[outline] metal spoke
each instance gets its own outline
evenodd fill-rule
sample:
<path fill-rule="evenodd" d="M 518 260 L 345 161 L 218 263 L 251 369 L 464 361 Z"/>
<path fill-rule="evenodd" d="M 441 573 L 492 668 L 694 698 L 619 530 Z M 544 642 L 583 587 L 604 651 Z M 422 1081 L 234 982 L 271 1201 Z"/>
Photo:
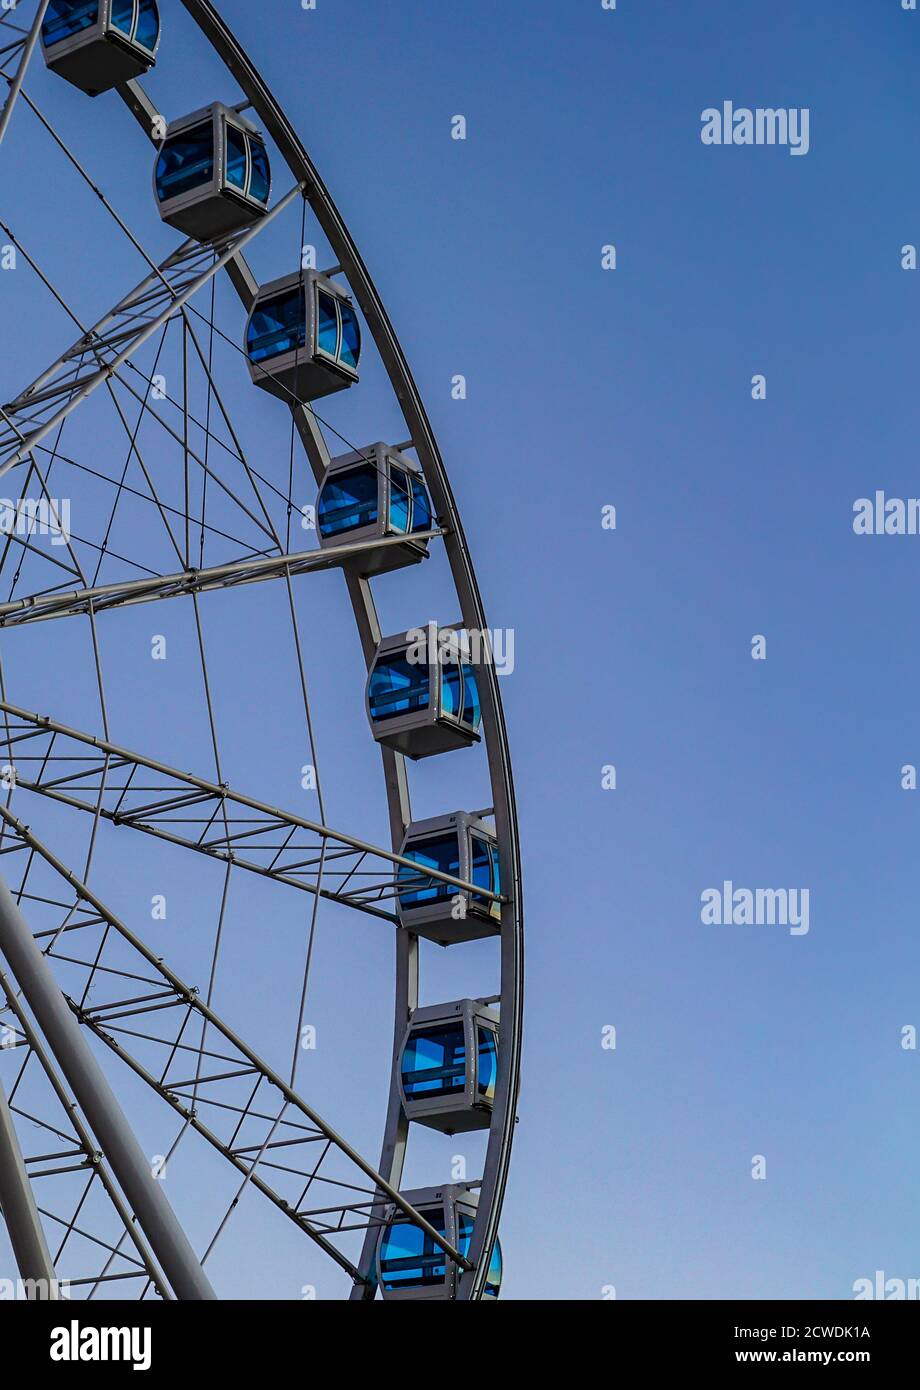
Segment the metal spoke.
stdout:
<path fill-rule="evenodd" d="M 410 870 L 412 877 L 403 881 L 403 888 L 443 883 L 487 902 L 504 902 L 502 895 L 430 866 L 422 869 L 416 861 L 166 764 L 1 700 L 0 709 L 12 721 L 0 747 L 4 744 L 19 787 L 82 810 L 94 809 L 101 764 L 109 768 L 113 776 L 127 772 L 127 780 L 109 782 L 108 795 L 116 804 L 102 807 L 100 814 L 114 824 L 157 835 L 215 858 L 233 863 L 391 921 L 396 917 L 373 906 L 394 893 L 394 869 Z M 367 856 L 373 863 L 368 882 L 348 892 L 318 889 L 305 871 L 316 870 L 325 840 L 342 853 L 335 872 L 346 879 L 358 873 L 355 860 Z M 17 738 L 30 731 L 41 732 L 50 740 L 43 751 L 17 754 Z M 226 833 L 212 833 L 215 816 L 221 807 L 238 808 L 235 814 L 228 813 Z M 315 838 L 283 843 L 280 861 L 278 835 L 293 829 L 307 832 Z M 134 773 L 144 767 L 163 779 L 150 785 L 134 781 Z M 20 768 L 37 761 L 43 770 L 38 778 L 25 775 Z M 79 755 L 79 746 L 97 749 L 103 758 Z M 237 846 L 247 839 L 250 858 L 243 858 Z M 211 806 L 211 815 L 187 816 L 188 810 L 206 811 Z"/>
<path fill-rule="evenodd" d="M 2 75 L 11 84 L 0 117 L 0 144 L 5 135 L 27 71 L 40 35 L 42 25 L 50 0 L 39 0 L 37 11 L 30 31 L 23 42 L 19 64 L 13 78 L 9 79 L 4 71 Z"/>
<path fill-rule="evenodd" d="M 33 426 L 20 446 L 0 433 L 0 477 L 21 462 L 46 437 L 102 384 L 110 379 L 148 340 L 154 336 L 185 303 L 217 274 L 237 252 L 246 246 L 302 192 L 296 185 L 266 217 L 231 242 L 206 269 L 188 283 L 178 288 L 167 304 L 151 321 L 115 334 L 108 340 L 101 335 L 102 324 L 92 331 L 91 342 L 94 351 L 101 356 L 109 349 L 111 356 L 106 356 L 104 366 L 82 377 L 74 377 L 71 369 L 62 363 L 56 384 L 40 389 L 37 382 L 17 401 L 6 407 L 8 415 L 25 417 Z M 49 418 L 38 424 L 26 409 L 49 402 L 54 403 L 59 396 L 66 399 Z M 130 300 L 123 304 L 121 312 L 128 313 L 133 306 Z"/>
<path fill-rule="evenodd" d="M 355 1279 L 361 1278 L 352 1263 L 317 1231 L 299 1209 L 255 1172 L 255 1164 L 236 1151 L 233 1144 L 243 1122 L 250 1114 L 253 1100 L 263 1086 L 278 1098 L 280 1108 L 298 1113 L 298 1124 L 309 1123 L 308 1141 L 320 1136 L 329 1143 L 329 1152 L 372 1183 L 369 1191 L 380 1190 L 462 1268 L 468 1267 L 465 1258 L 283 1080 L 237 1036 L 199 996 L 155 956 L 103 902 L 63 864 L 57 856 L 10 812 L 0 806 L 0 816 L 17 839 L 69 884 L 78 897 L 91 905 L 109 930 L 161 977 L 167 987 L 152 999 L 136 999 L 132 1015 L 151 1019 L 180 1013 L 180 1037 L 190 1012 L 202 1017 L 240 1060 L 238 1075 L 253 1080 L 253 1089 L 245 1105 L 233 1108 L 238 1117 L 229 1139 L 204 1124 L 197 1112 L 205 1082 L 199 1079 L 196 1108 L 189 1108 L 175 1091 L 170 1079 L 157 1077 L 112 1034 L 107 1027 L 108 1013 L 116 1001 L 84 1008 L 68 1000 L 77 1019 L 123 1061 L 254 1185 Z M 344 1186 L 341 1172 L 319 1175 L 315 1168 L 307 1174 L 310 1183 L 317 1180 L 334 1189 Z M 171 1036 L 165 1030 L 159 1039 L 164 1048 L 172 1048 Z M 277 1118 L 271 1121 L 273 1133 L 288 1121 Z M 354 1184 L 354 1177 L 345 1179 L 344 1185 Z M 221 1085 L 220 1078 L 207 1084 Z"/>

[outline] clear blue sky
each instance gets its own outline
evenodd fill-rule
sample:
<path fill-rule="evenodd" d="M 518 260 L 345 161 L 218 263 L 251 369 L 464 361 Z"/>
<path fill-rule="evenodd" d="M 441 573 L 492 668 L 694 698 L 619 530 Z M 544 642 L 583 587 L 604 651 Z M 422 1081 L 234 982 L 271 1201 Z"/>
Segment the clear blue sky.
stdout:
<path fill-rule="evenodd" d="M 893 0 L 777 0 L 765 7 L 720 0 L 624 0 L 610 13 L 596 0 L 469 0 L 463 5 L 322 0 L 308 13 L 294 0 L 221 4 L 285 105 L 341 207 L 385 299 L 428 404 L 463 512 L 492 625 L 514 628 L 516 669 L 503 683 L 520 803 L 527 909 L 527 1034 L 520 1121 L 502 1236 L 509 1298 L 683 1298 L 850 1298 L 856 1278 L 918 1276 L 920 1054 L 900 1048 L 901 1028 L 920 1024 L 919 794 L 901 790 L 901 765 L 920 762 L 917 537 L 854 537 L 855 498 L 918 495 L 916 337 L 920 275 L 900 269 L 901 246 L 920 242 L 920 17 Z M 385 927 L 325 914 L 310 1015 L 324 1039 L 303 1090 L 376 1159 L 387 1067 L 392 945 Z M 296 799 L 302 754 L 271 619 L 256 590 L 208 609 L 234 776 L 258 793 Z M 363 719 L 360 656 L 337 577 L 301 585 L 331 823 L 383 839 L 386 831 L 375 753 Z M 196 677 L 189 616 L 164 608 L 114 618 L 112 695 L 117 739 L 210 774 L 201 725 L 180 729 L 168 700 Z M 292 1001 L 275 1005 L 302 942 L 304 907 L 240 882 L 224 991 L 227 1014 L 278 1059 L 289 1049 Z M 145 243 L 165 252 L 176 239 L 159 228 L 150 193 L 150 154 L 113 97 L 90 103 L 41 73 L 33 85 Z M 223 1293 L 338 1296 L 344 1285 L 283 1223 L 249 1200 L 214 1257 Z M 100 280 L 103 254 L 78 228 L 101 224 L 79 193 L 64 221 L 58 175 L 40 191 L 22 185 L 3 204 L 88 317 L 115 297 Z M 79 679 L 63 681 L 69 649 L 38 627 L 10 660 L 11 698 L 98 726 L 82 641 Z M 183 924 L 162 929 L 163 954 L 192 968 L 193 872 L 122 836 L 110 898 L 139 919 L 168 866 Z M 700 112 L 730 99 L 737 106 L 810 108 L 811 152 L 702 146 Z M 809 888 L 810 932 L 700 923 L 700 893 L 727 878 L 739 886 Z M 188 28 L 165 0 L 166 32 L 151 90 L 169 117 L 234 93 L 216 66 L 171 49 L 169 31 Z M 5 315 L 34 310 L 41 328 L 3 367 L 4 400 L 73 336 L 24 271 L 0 278 Z M 483 804 L 482 766 L 461 754 L 413 774 L 419 814 Z M 490 991 L 495 956 L 476 946 L 467 954 L 426 952 L 425 1001 Z M 327 412 L 354 444 L 398 428 L 374 379 Z M 475 1167 L 479 1143 L 426 1137 L 412 1151 L 411 1184 L 443 1182 L 458 1151 Z M 288 460 L 277 404 L 251 397 L 236 367 L 247 443 Z M 167 1185 L 200 1243 L 211 1234 L 218 1210 L 194 1166 Z M 3 156 L 24 182 L 50 154 L 22 110 Z M 290 219 L 252 257 L 266 280 L 295 268 L 299 229 Z M 391 631 L 412 620 L 415 575 L 379 585 Z M 174 1122 L 136 1098 L 146 1147 L 162 1152 Z M 137 257 L 109 238 L 117 290 L 141 277 Z M 432 577 L 419 622 L 443 612 L 444 578 Z M 170 636 L 175 657 L 155 668 L 147 653 L 152 632 Z M 269 732 L 252 742 L 252 710 L 272 708 Z M 468 400 L 451 400 L 453 374 L 468 376 Z M 243 327 L 228 295 L 221 309 L 229 332 Z M 468 117 L 467 141 L 449 138 L 453 115 Z M 617 790 L 601 790 L 603 765 L 617 765 Z M 751 400 L 753 374 L 766 375 L 767 400 Z M 767 661 L 751 660 L 753 635 L 766 636 Z M 617 531 L 601 528 L 603 505 L 617 506 Z M 617 246 L 617 271 L 600 268 L 607 243 Z M 753 1156 L 766 1157 L 766 1181 L 751 1180 Z M 617 1027 L 616 1051 L 601 1048 L 604 1026 Z"/>

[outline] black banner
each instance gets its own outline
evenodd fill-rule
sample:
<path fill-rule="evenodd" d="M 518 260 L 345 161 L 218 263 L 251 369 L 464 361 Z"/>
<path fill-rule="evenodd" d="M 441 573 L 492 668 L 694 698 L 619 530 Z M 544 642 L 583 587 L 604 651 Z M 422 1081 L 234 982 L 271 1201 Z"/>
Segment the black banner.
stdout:
<path fill-rule="evenodd" d="M 509 1301 L 476 1309 L 377 1304 L 360 1307 L 311 1301 L 299 1303 L 132 1304 L 18 1303 L 0 1309 L 0 1329 L 7 1352 L 14 1347 L 20 1373 L 37 1369 L 48 1375 L 51 1383 L 130 1372 L 147 1378 L 171 1377 L 193 1362 L 210 1375 L 225 1372 L 237 1379 L 260 1364 L 280 1374 L 299 1361 L 306 1377 L 317 1356 L 342 1356 L 342 1372 L 352 1376 L 364 1357 L 374 1357 L 389 1377 L 394 1369 L 392 1338 L 411 1337 L 410 1364 L 423 1374 L 425 1350 L 438 1351 L 429 1337 L 473 1336 L 483 1363 L 545 1349 L 571 1357 L 573 1335 L 578 1337 L 579 1359 L 593 1352 L 616 1366 L 696 1372 L 805 1366 L 827 1371 L 849 1368 L 875 1374 L 903 1364 L 916 1345 L 919 1312 L 910 1303 L 869 1301 L 765 1303 L 739 1302 L 559 1302 L 548 1306 Z M 360 1335 L 369 1322 L 377 1335 L 370 1341 Z M 534 1312 L 539 1315 L 539 1335 L 535 1338 Z"/>

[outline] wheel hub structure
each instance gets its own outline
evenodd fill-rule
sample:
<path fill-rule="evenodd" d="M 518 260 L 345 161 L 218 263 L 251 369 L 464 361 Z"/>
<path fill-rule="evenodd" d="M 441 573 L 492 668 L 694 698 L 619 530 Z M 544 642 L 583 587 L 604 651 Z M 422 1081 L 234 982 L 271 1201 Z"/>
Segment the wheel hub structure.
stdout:
<path fill-rule="evenodd" d="M 507 735 L 482 599 L 445 466 L 403 351 L 358 249 L 298 134 L 216 6 L 204 0 L 23 0 L 0 15 L 0 258 L 7 347 L 0 389 L 0 1274 L 33 1298 L 111 1299 L 308 1298 L 480 1300 L 498 1295 L 502 1264 L 499 1229 L 516 1119 L 522 1020 L 523 923 L 518 835 Z"/>

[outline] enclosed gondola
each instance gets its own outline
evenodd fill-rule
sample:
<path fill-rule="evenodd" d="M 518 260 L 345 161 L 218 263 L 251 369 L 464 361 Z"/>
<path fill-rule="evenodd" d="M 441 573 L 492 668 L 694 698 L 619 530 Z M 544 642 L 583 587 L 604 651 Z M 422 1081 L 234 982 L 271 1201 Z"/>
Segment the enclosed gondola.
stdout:
<path fill-rule="evenodd" d="M 156 0 L 50 0 L 42 25 L 41 36 L 45 62 L 51 70 L 90 96 L 95 96 L 146 73 L 154 66 L 160 34 L 160 19 Z"/>
<path fill-rule="evenodd" d="M 410 458 L 381 442 L 332 460 L 321 485 L 317 505 L 317 524 L 321 548 L 329 550 L 354 542 L 372 543 L 345 562 L 347 568 L 365 576 L 383 573 L 417 563 L 428 555 L 428 540 L 418 538 L 432 528 L 432 506 L 420 469 Z"/>
<path fill-rule="evenodd" d="M 400 864 L 397 874 L 397 909 L 401 925 L 415 934 L 445 946 L 492 936 L 499 932 L 501 920 L 499 847 L 494 832 L 483 819 L 463 811 L 414 823 L 408 827 L 400 854 L 418 868 Z M 473 885 L 482 891 L 478 892 L 430 876 L 429 869 Z"/>
<path fill-rule="evenodd" d="M 367 690 L 367 709 L 374 737 L 379 742 L 415 760 L 477 743 L 480 739 L 481 703 L 469 636 L 462 629 L 437 629 L 433 624 L 427 629 L 416 629 L 384 639 L 378 647 L 370 672 Z"/>
<path fill-rule="evenodd" d="M 498 1012 L 477 1000 L 466 999 L 447 1004 L 414 1010 L 401 1052 L 399 1082 L 404 1111 L 409 1119 L 448 1134 L 488 1128 L 491 1121 L 498 1064 Z"/>
<path fill-rule="evenodd" d="M 309 402 L 346 388 L 357 381 L 362 337 L 358 317 L 346 290 L 329 276 L 313 271 L 301 271 L 271 282 L 259 289 L 247 324 L 245 348 L 253 383 L 287 401 Z"/>
<path fill-rule="evenodd" d="M 237 111 L 218 102 L 169 124 L 155 165 L 154 184 L 161 219 L 186 235 L 204 243 L 220 239 L 255 223 L 266 214 L 271 190 L 271 171 L 265 143 L 257 127 Z"/>
<path fill-rule="evenodd" d="M 453 1300 L 457 1298 L 460 1268 L 424 1230 L 413 1224 L 394 1206 L 390 1208 L 378 1242 L 378 1271 L 382 1295 L 385 1300 Z M 454 1184 L 405 1192 L 404 1197 L 463 1258 L 468 1255 L 478 1204 L 477 1188 L 464 1184 Z M 484 1292 L 485 1298 L 498 1298 L 503 1269 L 500 1242 L 496 1239 L 490 1258 Z"/>

